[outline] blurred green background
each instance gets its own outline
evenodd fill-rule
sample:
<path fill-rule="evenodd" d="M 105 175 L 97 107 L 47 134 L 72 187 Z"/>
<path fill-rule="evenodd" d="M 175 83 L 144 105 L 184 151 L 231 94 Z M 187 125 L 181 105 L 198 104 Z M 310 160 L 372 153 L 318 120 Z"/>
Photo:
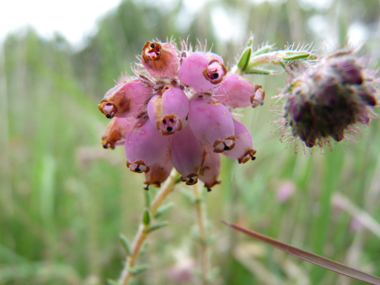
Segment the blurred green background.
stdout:
<path fill-rule="evenodd" d="M 251 33 L 255 35 L 255 45 L 263 42 L 276 43 L 280 49 L 288 42 L 313 43 L 317 49 L 323 45 L 329 48 L 347 43 L 347 35 L 366 40 L 361 49 L 363 56 L 380 58 L 380 4 L 379 0 L 311 1 L 307 0 L 269 1 L 230 0 L 201 2 L 199 9 L 190 9 L 187 1 L 140 1 L 124 0 L 118 8 L 100 19 L 97 34 L 87 38 L 80 50 L 74 47 L 58 34 L 48 39 L 40 37 L 32 28 L 7 36 L 0 49 L 0 284 L 105 284 L 107 278 L 117 279 L 123 267 L 124 253 L 118 241 L 119 232 L 132 239 L 137 230 L 144 204 L 143 176 L 127 171 L 122 147 L 112 151 L 103 149 L 99 141 L 108 121 L 98 110 L 97 104 L 123 71 L 131 74 L 130 66 L 146 41 L 156 38 L 163 40 L 173 35 L 177 40 L 189 37 L 191 43 L 207 41 L 232 67 L 242 45 Z M 380 123 L 375 120 L 348 141 L 336 145 L 332 152 L 316 150 L 295 155 L 293 148 L 279 141 L 280 135 L 272 123 L 279 116 L 270 111 L 275 101 L 270 99 L 286 82 L 286 75 L 270 76 L 249 76 L 253 83 L 262 84 L 267 96 L 264 107 L 242 111 L 244 123 L 252 130 L 258 160 L 242 165 L 224 158 L 221 176 L 222 184 L 205 195 L 212 242 L 211 264 L 221 271 L 211 284 L 360 284 L 280 252 L 233 231 L 220 223 L 222 219 L 240 224 L 280 240 L 376 275 L 380 275 L 380 209 L 379 204 L 380 182 Z M 194 223 L 194 215 L 187 187 L 180 185 L 168 199 L 176 203 L 174 208 L 165 218 L 171 223 L 168 227 L 151 234 L 146 252 L 139 261 L 150 265 L 151 269 L 137 278 L 137 284 L 195 284 L 194 280 L 178 277 L 179 272 L 192 270 L 197 260 L 197 246 L 190 229 Z"/>

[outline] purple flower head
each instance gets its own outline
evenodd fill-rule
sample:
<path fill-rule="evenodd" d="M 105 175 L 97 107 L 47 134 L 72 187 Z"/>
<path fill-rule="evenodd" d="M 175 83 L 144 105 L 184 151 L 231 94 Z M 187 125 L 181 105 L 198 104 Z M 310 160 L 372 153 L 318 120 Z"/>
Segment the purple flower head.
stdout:
<path fill-rule="evenodd" d="M 293 137 L 298 137 L 310 148 L 316 145 L 322 146 L 329 142 L 330 138 L 339 142 L 345 138 L 345 133 L 358 123 L 365 124 L 369 123 L 372 112 L 371 108 L 377 104 L 378 90 L 378 81 L 365 69 L 361 59 L 354 55 L 352 50 L 340 51 L 321 59 L 318 64 L 309 66 L 302 69 L 301 75 L 295 75 L 290 84 L 279 95 L 285 97 L 284 111 L 285 109 L 284 118 L 287 126 L 290 126 Z"/>
<path fill-rule="evenodd" d="M 145 70 L 135 69 L 136 79 L 121 78 L 116 85 L 107 92 L 99 105 L 99 110 L 108 117 L 112 119 L 102 139 L 102 143 L 105 148 L 111 148 L 124 143 L 127 162 L 127 166 L 131 171 L 145 174 L 147 189 L 149 185 L 160 186 L 168 177 L 173 166 L 181 175 L 181 180 L 190 186 L 201 180 L 208 190 L 220 183 L 218 179 L 221 161 L 220 153 L 243 164 L 254 158 L 255 152 L 251 135 L 244 125 L 233 119 L 231 111 L 235 108 L 254 107 L 261 105 L 266 93 L 261 90 L 261 86 L 253 84 L 238 74 L 228 74 L 221 57 L 215 53 L 199 51 L 193 52 L 182 43 L 183 51 L 178 51 L 174 43 L 156 42 L 146 42 L 142 50 L 141 63 Z M 368 90 L 361 90 L 365 98 Z"/>

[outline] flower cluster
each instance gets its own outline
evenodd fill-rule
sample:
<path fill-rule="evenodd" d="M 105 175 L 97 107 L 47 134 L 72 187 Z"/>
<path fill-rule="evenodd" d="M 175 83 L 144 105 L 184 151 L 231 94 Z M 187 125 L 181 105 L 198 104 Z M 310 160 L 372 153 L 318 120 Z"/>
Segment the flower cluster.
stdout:
<path fill-rule="evenodd" d="M 378 79 L 368 70 L 364 66 L 363 60 L 354 55 L 352 50 L 341 50 L 333 54 L 320 59 L 316 65 L 306 65 L 290 66 L 290 74 L 297 74 L 279 96 L 287 98 L 284 106 L 285 112 L 284 116 L 286 126 L 290 126 L 293 137 L 299 137 L 309 149 L 315 145 L 323 146 L 331 138 L 339 142 L 345 137 L 345 132 L 353 127 L 358 123 L 368 125 L 372 112 L 372 108 L 377 104 L 378 90 Z"/>
<path fill-rule="evenodd" d="M 255 156 L 251 134 L 244 125 L 233 118 L 231 114 L 232 109 L 250 106 L 255 107 L 262 104 L 265 94 L 261 87 L 250 82 L 238 74 L 228 73 L 222 58 L 214 53 L 203 51 L 192 51 L 192 47 L 187 47 L 185 42 L 181 42 L 182 50 L 178 50 L 174 42 L 149 41 L 143 46 L 140 65 L 135 70 L 135 78 L 124 78 L 106 93 L 98 106 L 100 111 L 111 120 L 102 139 L 103 148 L 113 148 L 117 145 L 124 144 L 128 167 L 132 172 L 145 173 L 146 179 L 145 184 L 158 186 L 167 179 L 173 166 L 182 175 L 181 180 L 190 185 L 197 183 L 198 177 L 208 189 L 219 183 L 218 178 L 220 167 L 220 153 L 243 164 Z"/>

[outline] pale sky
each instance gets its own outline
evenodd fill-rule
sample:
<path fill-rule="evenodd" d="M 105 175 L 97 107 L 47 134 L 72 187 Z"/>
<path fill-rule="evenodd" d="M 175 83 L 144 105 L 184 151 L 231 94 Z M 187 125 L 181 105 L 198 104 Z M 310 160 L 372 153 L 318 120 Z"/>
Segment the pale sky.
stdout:
<path fill-rule="evenodd" d="M 13 31 L 17 31 L 22 27 L 28 24 L 34 27 L 40 35 L 50 37 L 55 31 L 59 31 L 67 39 L 74 44 L 79 44 L 84 36 L 91 34 L 96 31 L 95 25 L 97 19 L 105 14 L 109 11 L 117 7 L 121 0 L 71 0 L 59 1 L 37 0 L 0 0 L 0 42 L 2 42 L 8 33 Z"/>

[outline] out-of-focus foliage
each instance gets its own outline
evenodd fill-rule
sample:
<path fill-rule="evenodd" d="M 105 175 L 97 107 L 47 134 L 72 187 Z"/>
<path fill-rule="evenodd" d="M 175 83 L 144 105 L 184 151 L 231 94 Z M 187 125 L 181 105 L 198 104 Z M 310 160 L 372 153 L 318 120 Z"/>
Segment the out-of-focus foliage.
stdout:
<path fill-rule="evenodd" d="M 232 65 L 239 50 L 251 31 L 257 44 L 268 41 L 281 47 L 288 42 L 314 43 L 319 48 L 327 35 L 333 36 L 336 44 L 345 42 L 348 31 L 366 36 L 367 40 L 361 51 L 370 56 L 379 56 L 380 2 L 375 0 L 357 1 L 322 1 L 330 4 L 318 9 L 311 1 L 204 1 L 203 6 L 194 13 L 187 1 L 157 2 L 126 0 L 113 12 L 105 16 L 98 24 L 98 31 L 81 50 L 76 50 L 60 35 L 45 40 L 29 28 L 22 33 L 9 35 L 0 48 L 0 284 L 104 284 L 107 278 L 117 278 L 122 268 L 123 250 L 118 241 L 118 233 L 124 233 L 129 240 L 135 235 L 144 205 L 143 177 L 131 174 L 126 168 L 123 148 L 113 151 L 101 149 L 100 138 L 108 122 L 97 109 L 97 104 L 122 71 L 131 74 L 130 66 L 146 41 L 155 38 L 187 38 L 194 45 L 205 40 Z M 293 149 L 279 142 L 280 136 L 269 122 L 278 118 L 272 111 L 270 96 L 277 93 L 277 87 L 284 86 L 285 75 L 271 77 L 249 76 L 254 83 L 263 85 L 267 98 L 264 107 L 246 111 L 243 120 L 250 127 L 258 152 L 256 161 L 241 165 L 227 159 L 223 161 L 222 183 L 205 196 L 213 239 L 211 263 L 221 270 L 214 284 L 352 284 L 356 283 L 283 254 L 233 232 L 221 224 L 220 219 L 238 223 L 291 244 L 380 276 L 379 260 L 380 216 L 379 200 L 380 182 L 380 125 L 376 120 L 358 136 L 351 136 L 357 143 L 349 141 L 336 146 L 332 152 L 295 155 Z M 167 218 L 169 226 L 152 234 L 141 262 L 150 264 L 152 268 L 138 278 L 138 284 L 173 284 L 175 265 L 198 255 L 190 229 L 195 220 L 186 193 L 190 190 L 181 184 L 170 198 L 176 205 Z M 223 19 L 231 19 L 232 32 L 228 32 Z M 230 39 L 221 37 L 223 32 L 232 34 Z"/>

